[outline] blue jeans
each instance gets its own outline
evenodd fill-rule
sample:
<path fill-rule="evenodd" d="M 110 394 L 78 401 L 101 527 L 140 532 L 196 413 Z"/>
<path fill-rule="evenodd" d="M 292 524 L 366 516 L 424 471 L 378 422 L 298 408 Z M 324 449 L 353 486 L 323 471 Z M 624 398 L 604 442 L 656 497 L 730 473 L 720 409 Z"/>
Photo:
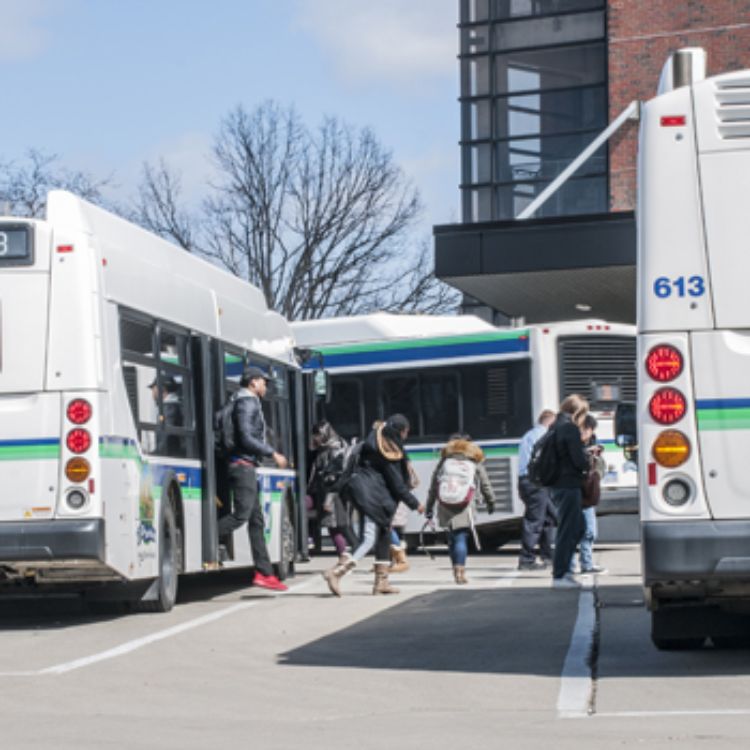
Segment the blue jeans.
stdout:
<path fill-rule="evenodd" d="M 450 558 L 454 566 L 465 566 L 468 552 L 468 543 L 469 529 L 458 529 L 456 530 L 448 530 L 448 542 Z"/>
<path fill-rule="evenodd" d="M 593 545 L 597 537 L 597 523 L 595 507 L 591 507 L 583 510 L 583 514 L 585 525 L 584 532 L 579 545 L 579 555 L 581 570 L 583 571 L 592 569 L 593 563 Z"/>

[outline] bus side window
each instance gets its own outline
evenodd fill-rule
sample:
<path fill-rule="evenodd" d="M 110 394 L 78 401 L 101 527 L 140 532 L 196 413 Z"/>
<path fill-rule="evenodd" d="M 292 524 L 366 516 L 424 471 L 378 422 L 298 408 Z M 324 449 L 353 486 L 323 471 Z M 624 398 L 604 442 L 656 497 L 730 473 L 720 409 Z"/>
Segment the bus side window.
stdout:
<path fill-rule="evenodd" d="M 330 402 L 323 405 L 325 418 L 329 421 L 339 435 L 348 440 L 355 437 L 361 438 L 365 435 L 364 406 L 362 395 L 362 383 L 360 379 L 332 376 L 331 381 L 331 395 Z"/>
<path fill-rule="evenodd" d="M 462 422 L 460 398 L 459 378 L 457 374 L 442 372 L 436 373 L 420 373 L 420 403 L 422 415 L 424 436 L 435 437 L 442 440 L 454 433 L 462 431 Z"/>
<path fill-rule="evenodd" d="M 399 413 L 407 417 L 411 426 L 410 433 L 415 436 L 422 434 L 422 427 L 420 423 L 419 404 L 419 388 L 417 376 L 409 375 L 393 375 L 382 378 L 380 388 L 382 413 L 382 417 L 386 418 L 392 414 Z"/>

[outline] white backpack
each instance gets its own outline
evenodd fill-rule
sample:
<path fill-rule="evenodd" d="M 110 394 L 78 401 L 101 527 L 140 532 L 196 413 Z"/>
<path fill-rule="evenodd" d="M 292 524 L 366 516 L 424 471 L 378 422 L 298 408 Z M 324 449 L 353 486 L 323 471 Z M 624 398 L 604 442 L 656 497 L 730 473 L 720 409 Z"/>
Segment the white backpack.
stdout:
<path fill-rule="evenodd" d="M 465 458 L 446 458 L 442 465 L 441 471 L 438 480 L 437 497 L 440 503 L 450 509 L 457 510 L 464 508 L 470 504 L 476 491 L 476 466 L 474 462 Z"/>

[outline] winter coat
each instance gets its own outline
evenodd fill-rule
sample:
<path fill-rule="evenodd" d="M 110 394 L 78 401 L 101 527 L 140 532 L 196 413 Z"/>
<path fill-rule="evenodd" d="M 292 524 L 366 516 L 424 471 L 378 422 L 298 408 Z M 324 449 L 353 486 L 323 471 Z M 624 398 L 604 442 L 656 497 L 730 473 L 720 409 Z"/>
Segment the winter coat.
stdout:
<path fill-rule="evenodd" d="M 441 452 L 441 459 L 433 473 L 431 480 L 426 507 L 426 513 L 432 513 L 436 502 L 438 506 L 438 522 L 441 527 L 453 530 L 463 529 L 472 527 L 472 510 L 476 500 L 476 496 L 469 505 L 461 509 L 450 508 L 439 502 L 438 495 L 439 480 L 443 464 L 447 458 L 468 459 L 476 465 L 476 479 L 478 483 L 480 492 L 491 513 L 494 509 L 494 494 L 484 463 L 484 454 L 480 447 L 467 440 L 458 439 L 448 442 Z"/>
<path fill-rule="evenodd" d="M 273 448 L 265 442 L 266 427 L 260 398 L 250 392 L 245 388 L 240 388 L 235 397 L 235 404 L 232 415 L 235 431 L 235 450 L 232 458 L 248 461 L 258 464 L 265 458 L 270 458 L 274 452 Z"/>
<path fill-rule="evenodd" d="M 346 508 L 338 493 L 331 491 L 331 486 L 341 474 L 346 447 L 346 442 L 332 431 L 329 438 L 317 448 L 312 465 L 312 469 L 309 484 L 309 491 L 312 496 L 317 516 L 318 522 L 321 527 L 336 528 L 348 525 L 348 517 Z"/>
<path fill-rule="evenodd" d="M 419 502 L 409 489 L 407 460 L 401 447 L 388 439 L 383 433 L 383 423 L 376 423 L 375 427 L 363 442 L 358 466 L 342 494 L 353 502 L 362 513 L 370 518 L 382 529 L 390 526 L 399 502 L 403 502 L 414 511 L 418 508 Z"/>
<path fill-rule="evenodd" d="M 584 477 L 589 468 L 589 459 L 581 440 L 581 433 L 579 428 L 572 420 L 568 414 L 559 413 L 553 425 L 559 470 L 558 478 L 553 485 L 554 488 L 577 489 L 582 488 Z"/>

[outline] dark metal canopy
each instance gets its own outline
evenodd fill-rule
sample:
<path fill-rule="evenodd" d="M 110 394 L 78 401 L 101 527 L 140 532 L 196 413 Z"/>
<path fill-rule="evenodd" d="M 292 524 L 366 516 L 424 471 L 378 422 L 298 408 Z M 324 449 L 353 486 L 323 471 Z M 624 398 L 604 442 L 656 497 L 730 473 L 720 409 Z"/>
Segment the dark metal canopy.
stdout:
<path fill-rule="evenodd" d="M 633 211 L 592 215 L 439 226 L 434 227 L 435 247 L 435 270 L 437 277 L 483 304 L 514 318 L 524 317 L 528 323 L 594 317 L 617 322 L 634 323 L 636 302 L 636 229 Z"/>

